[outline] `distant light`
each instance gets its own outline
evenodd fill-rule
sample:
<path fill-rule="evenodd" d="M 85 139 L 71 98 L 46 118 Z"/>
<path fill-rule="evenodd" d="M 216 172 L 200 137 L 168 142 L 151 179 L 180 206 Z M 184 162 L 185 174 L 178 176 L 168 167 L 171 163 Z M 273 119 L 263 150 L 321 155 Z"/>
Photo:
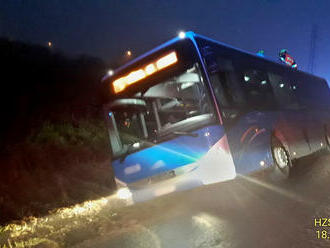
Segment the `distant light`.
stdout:
<path fill-rule="evenodd" d="M 250 79 L 250 77 L 246 76 L 244 76 L 244 79 L 247 83 Z"/>
<path fill-rule="evenodd" d="M 132 195 L 132 194 L 128 188 L 122 188 L 118 190 L 116 194 L 119 199 L 129 199 Z"/>
<path fill-rule="evenodd" d="M 292 88 L 293 88 L 294 91 L 296 88 L 295 84 Z"/>
<path fill-rule="evenodd" d="M 260 84 L 264 85 L 268 82 L 265 80 L 264 80 L 260 82 L 262 83 Z"/>
<path fill-rule="evenodd" d="M 206 137 L 210 136 L 210 133 L 209 132 L 205 132 L 204 136 Z"/>
<path fill-rule="evenodd" d="M 132 53 L 129 49 L 126 53 L 127 56 L 131 56 L 132 54 Z"/>
<path fill-rule="evenodd" d="M 112 116 L 112 112 L 110 112 L 108 114 L 110 118 Z"/>
<path fill-rule="evenodd" d="M 111 76 L 115 73 L 114 72 L 113 70 L 109 70 L 108 73 L 109 76 Z"/>
<path fill-rule="evenodd" d="M 280 86 L 278 87 L 283 88 L 284 87 L 284 83 L 282 83 L 278 85 Z"/>
<path fill-rule="evenodd" d="M 52 47 L 53 45 L 51 41 L 48 42 L 48 47 Z"/>
<path fill-rule="evenodd" d="M 178 36 L 180 39 L 184 39 L 186 37 L 186 33 L 184 31 L 180 31 L 178 34 Z"/>
<path fill-rule="evenodd" d="M 261 167 L 265 166 L 265 162 L 264 161 L 260 161 L 260 166 L 263 166 Z"/>

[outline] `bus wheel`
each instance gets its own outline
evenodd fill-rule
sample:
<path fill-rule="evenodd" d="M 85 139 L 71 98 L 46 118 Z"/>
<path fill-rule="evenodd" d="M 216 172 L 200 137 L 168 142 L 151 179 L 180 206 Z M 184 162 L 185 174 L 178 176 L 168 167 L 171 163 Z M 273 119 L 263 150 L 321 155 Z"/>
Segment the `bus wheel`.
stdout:
<path fill-rule="evenodd" d="M 272 154 L 274 162 L 274 175 L 276 179 L 285 179 L 289 178 L 291 173 L 292 167 L 292 161 L 288 152 L 282 144 L 281 142 L 276 139 L 273 139 L 272 144 Z"/>

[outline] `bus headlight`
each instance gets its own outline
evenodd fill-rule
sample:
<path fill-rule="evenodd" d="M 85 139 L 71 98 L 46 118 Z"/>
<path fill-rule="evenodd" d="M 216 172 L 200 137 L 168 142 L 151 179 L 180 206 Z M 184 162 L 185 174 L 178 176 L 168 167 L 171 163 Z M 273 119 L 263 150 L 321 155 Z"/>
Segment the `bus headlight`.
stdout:
<path fill-rule="evenodd" d="M 128 188 L 122 188 L 118 190 L 116 194 L 119 199 L 129 199 L 132 195 L 132 194 Z"/>

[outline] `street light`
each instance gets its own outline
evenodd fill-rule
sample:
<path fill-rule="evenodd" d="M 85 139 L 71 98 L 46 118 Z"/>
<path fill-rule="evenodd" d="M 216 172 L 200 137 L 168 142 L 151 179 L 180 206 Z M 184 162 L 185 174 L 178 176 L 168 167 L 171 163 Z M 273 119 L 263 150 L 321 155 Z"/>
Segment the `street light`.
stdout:
<path fill-rule="evenodd" d="M 53 45 L 51 41 L 48 41 L 48 47 L 52 47 Z"/>
<path fill-rule="evenodd" d="M 132 53 L 129 49 L 126 53 L 126 55 L 130 57 L 132 54 Z"/>
<path fill-rule="evenodd" d="M 111 76 L 114 74 L 114 71 L 110 69 L 109 71 L 108 69 L 108 75 Z"/>

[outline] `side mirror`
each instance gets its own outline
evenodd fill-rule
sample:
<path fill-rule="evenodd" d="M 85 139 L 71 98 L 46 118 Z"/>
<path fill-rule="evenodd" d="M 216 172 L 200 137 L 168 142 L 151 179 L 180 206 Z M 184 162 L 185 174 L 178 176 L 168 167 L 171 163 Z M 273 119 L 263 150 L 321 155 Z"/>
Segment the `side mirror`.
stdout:
<path fill-rule="evenodd" d="M 115 100 L 109 104 L 109 109 L 112 111 L 117 111 L 136 112 L 142 112 L 147 111 L 147 105 L 145 101 L 141 99 L 135 98 L 129 98 L 125 99 L 119 99 Z"/>

